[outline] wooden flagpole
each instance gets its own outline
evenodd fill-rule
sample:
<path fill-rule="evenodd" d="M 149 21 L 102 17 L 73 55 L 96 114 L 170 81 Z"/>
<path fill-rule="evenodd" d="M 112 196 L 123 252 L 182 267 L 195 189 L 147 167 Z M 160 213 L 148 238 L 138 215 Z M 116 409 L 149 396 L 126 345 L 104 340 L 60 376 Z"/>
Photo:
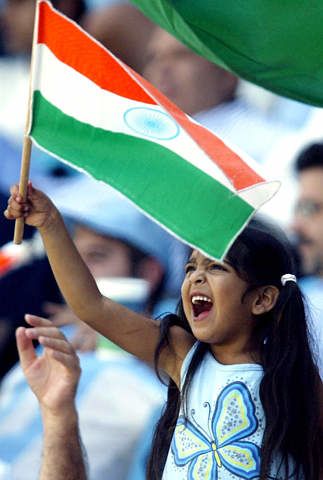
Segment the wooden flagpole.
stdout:
<path fill-rule="evenodd" d="M 30 166 L 30 160 L 32 145 L 29 134 L 31 118 L 32 100 L 32 93 L 34 69 L 34 53 L 36 41 L 36 35 L 38 28 L 38 7 L 37 9 L 38 0 L 35 1 L 35 13 L 33 37 L 30 68 L 29 87 L 26 121 L 25 128 L 21 164 L 19 186 L 19 193 L 25 201 L 27 195 Z M 13 244 L 21 244 L 23 238 L 24 228 L 24 218 L 22 217 L 15 220 L 15 226 Z"/>
<path fill-rule="evenodd" d="M 21 166 L 19 185 L 19 192 L 23 199 L 26 199 L 27 195 L 28 182 L 29 176 L 30 161 L 31 149 L 32 144 L 29 136 L 25 134 L 24 139 Z M 14 239 L 14 244 L 21 244 L 23 236 L 24 230 L 24 219 L 25 218 L 21 217 L 15 220 Z"/>

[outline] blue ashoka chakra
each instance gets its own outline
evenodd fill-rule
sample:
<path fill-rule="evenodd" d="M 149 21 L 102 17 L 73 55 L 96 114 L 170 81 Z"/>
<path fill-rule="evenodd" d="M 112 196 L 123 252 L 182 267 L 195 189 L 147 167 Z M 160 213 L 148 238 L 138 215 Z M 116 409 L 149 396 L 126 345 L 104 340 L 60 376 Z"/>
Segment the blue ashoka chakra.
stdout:
<path fill-rule="evenodd" d="M 166 113 L 151 108 L 141 107 L 134 107 L 126 111 L 124 115 L 124 121 L 129 128 L 138 134 L 160 140 L 169 140 L 178 136 L 179 132 L 179 127 L 175 121 Z"/>

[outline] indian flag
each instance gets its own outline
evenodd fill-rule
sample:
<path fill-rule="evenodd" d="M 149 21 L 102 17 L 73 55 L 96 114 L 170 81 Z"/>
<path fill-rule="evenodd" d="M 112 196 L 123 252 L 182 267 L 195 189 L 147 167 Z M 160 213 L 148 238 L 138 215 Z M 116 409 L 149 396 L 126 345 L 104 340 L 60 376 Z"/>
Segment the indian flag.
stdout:
<path fill-rule="evenodd" d="M 278 182 L 267 182 L 241 157 L 210 132 L 192 120 L 151 85 L 94 40 L 76 24 L 58 12 L 46 1 L 38 1 L 36 16 L 32 76 L 32 111 L 29 135 L 37 145 L 73 166 L 119 190 L 148 215 L 176 236 L 211 257 L 222 258 L 234 239 L 257 209 L 275 193 L 278 187 Z"/>

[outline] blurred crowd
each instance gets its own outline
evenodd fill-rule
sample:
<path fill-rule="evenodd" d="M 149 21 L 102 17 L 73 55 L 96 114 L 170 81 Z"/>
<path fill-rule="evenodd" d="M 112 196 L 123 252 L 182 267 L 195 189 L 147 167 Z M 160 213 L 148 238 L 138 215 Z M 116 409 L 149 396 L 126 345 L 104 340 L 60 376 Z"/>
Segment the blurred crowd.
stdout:
<path fill-rule="evenodd" d="M 275 198 L 262 208 L 262 212 L 282 225 L 293 243 L 302 287 L 308 301 L 309 316 L 320 369 L 323 375 L 323 155 L 322 110 L 277 96 L 240 80 L 231 73 L 194 54 L 169 34 L 153 24 L 128 2 L 121 0 L 52 0 L 53 5 L 80 25 L 111 51 L 157 87 L 184 111 L 235 148 L 244 152 L 257 162 L 267 178 L 281 179 L 282 186 Z M 153 422 L 164 401 L 165 387 L 157 381 L 151 367 L 126 354 L 84 325 L 68 310 L 60 293 L 38 237 L 31 228 L 26 228 L 23 246 L 12 245 L 13 227 L 1 214 L 0 224 L 0 479 L 33 480 L 39 467 L 41 454 L 41 422 L 36 401 L 29 389 L 19 366 L 14 335 L 15 329 L 24 323 L 23 315 L 27 312 L 49 318 L 63 330 L 79 353 L 83 370 L 77 396 L 81 432 L 88 457 L 90 480 L 113 479 L 144 480 L 145 448 Z M 110 188 L 85 176 L 33 146 L 30 177 L 34 183 L 51 196 L 64 215 L 79 250 L 103 293 L 136 310 L 156 318 L 166 312 L 175 312 L 188 248 L 163 230 Z M 26 111 L 35 0 L 0 0 L 0 207 L 5 210 L 10 186 L 18 181 Z"/>

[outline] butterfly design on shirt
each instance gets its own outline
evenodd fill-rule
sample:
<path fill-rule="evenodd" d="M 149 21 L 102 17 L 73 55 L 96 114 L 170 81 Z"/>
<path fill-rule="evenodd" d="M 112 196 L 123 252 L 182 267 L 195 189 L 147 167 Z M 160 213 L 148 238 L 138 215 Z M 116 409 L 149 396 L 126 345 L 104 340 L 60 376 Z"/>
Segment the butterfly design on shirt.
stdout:
<path fill-rule="evenodd" d="M 175 463 L 179 468 L 188 465 L 188 473 L 187 478 L 191 480 L 217 480 L 221 468 L 240 478 L 249 480 L 259 477 L 260 467 L 260 450 L 258 446 L 251 442 L 244 439 L 253 434 L 259 425 L 255 413 L 255 406 L 252 400 L 251 395 L 246 385 L 240 382 L 233 382 L 225 387 L 221 392 L 217 400 L 212 417 L 210 403 L 206 403 L 202 406 L 209 409 L 208 424 L 208 433 L 194 420 L 195 410 L 191 410 L 192 422 L 181 415 L 178 419 L 171 445 Z"/>

